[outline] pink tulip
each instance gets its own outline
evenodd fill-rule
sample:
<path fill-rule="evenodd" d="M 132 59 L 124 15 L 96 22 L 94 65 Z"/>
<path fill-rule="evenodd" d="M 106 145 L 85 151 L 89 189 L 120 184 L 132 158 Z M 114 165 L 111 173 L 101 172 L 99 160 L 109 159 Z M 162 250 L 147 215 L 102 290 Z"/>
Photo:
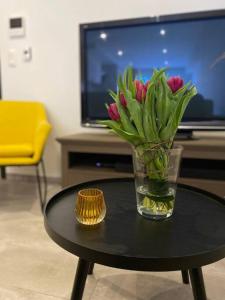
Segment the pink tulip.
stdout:
<path fill-rule="evenodd" d="M 145 100 L 145 98 L 147 90 L 145 85 L 140 81 L 139 80 L 135 80 L 134 83 L 135 83 L 136 91 L 136 98 L 138 102 L 143 102 L 141 101 Z"/>
<path fill-rule="evenodd" d="M 108 111 L 109 117 L 113 120 L 117 121 L 121 118 L 120 117 L 116 103 L 113 103 L 108 106 Z"/>
<path fill-rule="evenodd" d="M 174 93 L 181 88 L 182 88 L 182 87 L 184 83 L 182 78 L 178 76 L 174 76 L 176 77 L 170 77 L 167 82 L 167 83 L 172 91 Z"/>
<path fill-rule="evenodd" d="M 125 107 L 127 106 L 127 101 L 123 93 L 121 91 L 120 96 L 120 100 L 121 104 Z"/>

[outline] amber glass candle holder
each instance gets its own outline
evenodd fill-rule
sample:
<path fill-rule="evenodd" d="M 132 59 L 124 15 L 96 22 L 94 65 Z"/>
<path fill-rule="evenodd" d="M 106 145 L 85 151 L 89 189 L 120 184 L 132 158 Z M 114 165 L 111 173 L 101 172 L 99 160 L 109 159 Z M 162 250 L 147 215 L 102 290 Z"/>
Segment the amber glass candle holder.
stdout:
<path fill-rule="evenodd" d="M 106 212 L 106 208 L 104 198 L 103 191 L 100 190 L 95 188 L 87 188 L 89 189 L 84 189 L 79 191 L 78 194 L 75 207 L 75 214 L 78 221 L 79 222 L 86 225 L 94 225 L 99 223 L 104 219 Z"/>

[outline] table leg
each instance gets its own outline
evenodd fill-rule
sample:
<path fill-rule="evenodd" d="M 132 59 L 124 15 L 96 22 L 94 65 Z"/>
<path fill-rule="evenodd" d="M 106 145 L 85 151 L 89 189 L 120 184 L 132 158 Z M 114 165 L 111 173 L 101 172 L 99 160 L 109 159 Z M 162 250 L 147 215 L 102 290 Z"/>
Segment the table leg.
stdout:
<path fill-rule="evenodd" d="M 90 263 L 87 261 L 83 259 L 79 258 L 79 259 L 76 272 L 73 288 L 71 298 L 71 300 L 82 300 L 83 293 L 85 285 L 88 272 L 90 267 Z"/>
<path fill-rule="evenodd" d="M 94 264 L 95 263 L 90 263 L 89 267 L 88 274 L 91 275 L 93 274 Z"/>
<path fill-rule="evenodd" d="M 184 284 L 189 284 L 189 277 L 188 270 L 183 270 L 181 271 L 182 275 L 182 279 Z"/>
<path fill-rule="evenodd" d="M 194 300 L 207 300 L 203 277 L 202 270 L 201 268 L 194 268 L 190 270 L 189 270 L 191 282 L 193 292 Z"/>

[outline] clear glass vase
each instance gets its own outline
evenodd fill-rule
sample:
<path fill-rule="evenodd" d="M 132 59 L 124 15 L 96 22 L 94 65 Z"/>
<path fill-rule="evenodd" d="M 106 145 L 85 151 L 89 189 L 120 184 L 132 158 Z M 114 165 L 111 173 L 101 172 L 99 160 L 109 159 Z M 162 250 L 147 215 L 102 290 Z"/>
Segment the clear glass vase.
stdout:
<path fill-rule="evenodd" d="M 177 182 L 177 178 L 179 173 L 180 162 L 183 148 L 180 145 L 168 150 L 164 144 L 152 146 L 146 145 L 140 145 L 133 149 L 133 161 L 135 177 L 135 182 L 137 205 L 138 212 L 143 216 L 150 219 L 159 220 L 165 219 L 171 216 L 173 212 L 175 201 Z"/>

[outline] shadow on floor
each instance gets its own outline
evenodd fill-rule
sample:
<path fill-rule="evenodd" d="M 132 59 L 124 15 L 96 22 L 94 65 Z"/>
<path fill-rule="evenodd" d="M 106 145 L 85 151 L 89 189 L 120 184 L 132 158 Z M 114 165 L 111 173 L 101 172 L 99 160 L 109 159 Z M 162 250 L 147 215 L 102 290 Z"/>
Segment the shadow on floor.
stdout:
<path fill-rule="evenodd" d="M 117 300 L 117 299 L 124 300 L 187 300 L 193 300 L 192 290 L 190 285 L 185 285 L 181 282 L 179 283 L 171 279 L 164 278 L 155 276 L 151 274 L 134 274 L 121 274 L 104 277 L 99 279 L 94 292 L 90 300 L 110 299 Z"/>

